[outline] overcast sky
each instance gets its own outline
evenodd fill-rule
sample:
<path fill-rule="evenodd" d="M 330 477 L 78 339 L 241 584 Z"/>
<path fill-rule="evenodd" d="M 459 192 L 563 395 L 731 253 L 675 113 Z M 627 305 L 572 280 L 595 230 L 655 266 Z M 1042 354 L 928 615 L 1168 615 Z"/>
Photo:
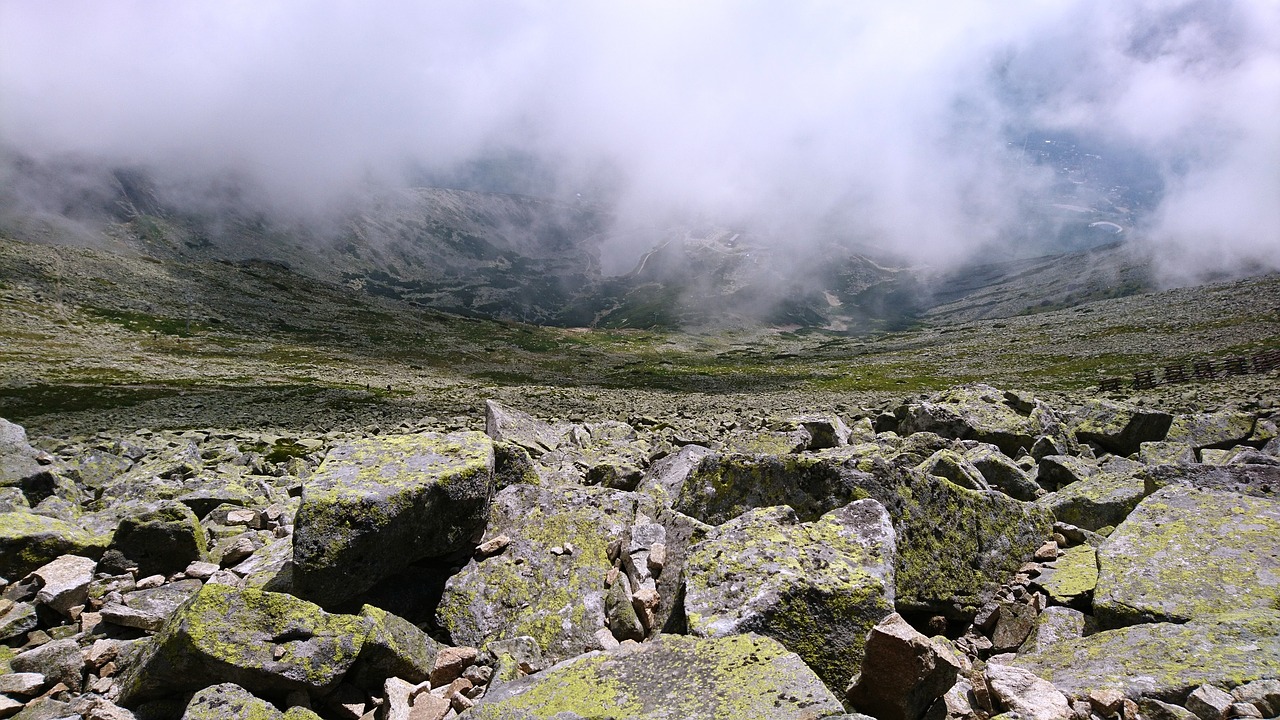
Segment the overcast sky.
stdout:
<path fill-rule="evenodd" d="M 757 223 L 798 239 L 836 231 L 921 260 L 943 262 L 988 241 L 1016 236 L 1028 209 L 1053 199 L 1054 168 L 1027 161 L 1028 133 L 1068 135 L 1140 160 L 1159 177 L 1159 201 L 1128 234 L 1172 254 L 1215 267 L 1252 259 L 1280 267 L 1280 7 L 1276 0 L 927 0 L 888 3 L 787 1 L 607 2 L 588 0 L 417 2 L 41 0 L 0 0 L 0 140 L 30 155 L 92 154 L 194 177 L 230 172 L 253 180 L 273 203 L 305 211 L 324 207 L 357 187 L 443 172 L 475 158 L 519 152 L 550 167 L 545 193 L 610 197 L 624 222 L 639 223 L 678 212 L 724 223 Z"/>

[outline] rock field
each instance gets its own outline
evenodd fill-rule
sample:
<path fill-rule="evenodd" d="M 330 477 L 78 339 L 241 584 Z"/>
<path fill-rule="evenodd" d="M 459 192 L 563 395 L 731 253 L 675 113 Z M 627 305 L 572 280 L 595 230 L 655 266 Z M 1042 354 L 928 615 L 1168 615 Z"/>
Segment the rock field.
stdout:
<path fill-rule="evenodd" d="M 52 438 L 0 419 L 0 718 L 110 720 L 306 720 L 800 718 L 1112 720 L 1280 718 L 1280 411 L 1267 399 L 1277 375 L 1251 377 L 1250 397 L 1197 411 L 1129 398 L 1017 392 L 971 383 L 864 408 L 809 405 L 740 416 L 631 412 L 623 420 L 555 417 L 504 399 L 485 402 L 483 418 L 409 421 L 360 431 L 320 433 L 232 429 L 105 431 Z"/>

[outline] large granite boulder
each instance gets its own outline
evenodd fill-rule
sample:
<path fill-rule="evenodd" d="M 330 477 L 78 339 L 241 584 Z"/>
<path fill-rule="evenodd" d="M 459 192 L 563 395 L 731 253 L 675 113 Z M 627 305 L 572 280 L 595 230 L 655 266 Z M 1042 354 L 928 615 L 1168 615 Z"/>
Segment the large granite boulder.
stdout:
<path fill-rule="evenodd" d="M 446 435 L 430 433 L 369 438 L 334 448 L 304 487 L 295 522 L 293 568 L 293 592 L 325 606 L 336 606 L 368 590 L 381 580 L 422 559 L 450 554 L 466 548 L 482 533 L 494 484 L 492 440 L 480 433 L 463 432 Z"/>
<path fill-rule="evenodd" d="M 752 632 L 772 637 L 797 654 L 833 689 L 843 690 L 861 663 L 867 632 L 893 610 L 894 529 L 887 513 L 879 503 L 868 498 L 831 511 L 812 523 L 799 523 L 793 510 L 786 506 L 754 510 L 714 529 L 706 540 L 693 547 L 684 566 L 685 588 L 684 606 L 690 634 L 703 637 L 717 637 Z"/>
<path fill-rule="evenodd" d="M 1051 511 L 1056 520 L 1089 530 L 1118 525 L 1138 504 L 1146 494 L 1146 482 L 1138 473 L 1145 466 L 1125 460 L 1107 464 L 1094 469 L 1082 478 L 1063 487 L 1055 492 L 1041 497 L 1037 502 Z"/>
<path fill-rule="evenodd" d="M 245 689 L 233 683 L 223 683 L 203 688 L 194 694 L 184 710 L 181 720 L 280 720 L 284 714 L 272 704 L 256 697 Z"/>
<path fill-rule="evenodd" d="M 1144 500 L 1098 550 L 1099 577 L 1094 602 L 1096 616 L 1104 628 L 1159 621 L 1184 622 L 1217 614 L 1225 609 L 1274 608 L 1280 595 L 1280 562 L 1274 545 L 1280 536 L 1280 502 L 1230 493 L 1195 489 L 1176 485 L 1164 488 Z"/>
<path fill-rule="evenodd" d="M 289 595 L 207 584 L 172 616 L 120 680 L 120 703 L 129 707 L 148 700 L 190 692 L 216 683 L 233 682 L 261 697 L 280 698 L 294 690 L 325 692 L 337 685 L 356 660 L 371 626 L 368 618 L 327 613 L 317 606 Z"/>
<path fill-rule="evenodd" d="M 485 542 L 505 536 L 507 543 L 497 554 L 475 558 L 448 580 L 437 613 L 438 622 L 456 643 L 481 647 L 486 641 L 531 636 L 553 663 L 602 646 L 595 633 L 604 627 L 605 576 L 613 566 L 608 553 L 609 542 L 633 524 L 636 503 L 634 494 L 603 488 L 566 487 L 552 488 L 516 484 L 501 491 L 493 498 Z"/>
<path fill-rule="evenodd" d="M 749 634 L 710 639 L 666 635 L 630 650 L 587 654 L 534 675 L 492 688 L 470 712 L 469 720 L 536 720 L 546 718 L 626 718 L 634 720 L 732 720 L 763 717 L 772 720 L 814 720 L 842 713 L 841 703 L 799 658 L 772 639 Z"/>
<path fill-rule="evenodd" d="M 1161 411 L 1109 400 L 1095 399 L 1086 403 L 1077 413 L 1072 428 L 1076 437 L 1081 441 L 1092 442 L 1110 452 L 1124 456 L 1137 452 L 1143 442 L 1164 440 L 1174 417 Z"/>
<path fill-rule="evenodd" d="M 1251 414 L 1239 412 L 1220 412 L 1216 413 L 1182 414 L 1174 416 L 1166 435 L 1166 441 L 1189 445 L 1197 451 L 1208 448 L 1229 448 L 1244 442 L 1250 438 L 1254 431 L 1255 419 Z"/>
<path fill-rule="evenodd" d="M 538 419 L 527 413 L 506 406 L 493 400 L 486 400 L 486 433 L 493 441 L 513 444 L 526 450 L 535 458 L 560 446 L 569 430 L 569 426 L 561 425 L 554 425 Z"/>
<path fill-rule="evenodd" d="M 117 551 L 138 567 L 139 577 L 157 574 L 169 574 L 181 571 L 192 562 L 207 559 L 208 539 L 203 527 L 191 509 L 181 502 L 168 501 L 137 513 L 127 515 L 120 521 L 109 549 Z"/>
<path fill-rule="evenodd" d="M 861 671 L 849 688 L 848 701 L 857 710 L 873 715 L 880 720 L 919 720 L 936 700 L 941 697 L 955 684 L 961 662 L 949 648 L 926 637 L 914 629 L 896 612 L 874 626 L 866 638 L 865 656 L 861 663 Z"/>
<path fill-rule="evenodd" d="M 984 384 L 973 384 L 958 387 L 937 393 L 926 400 L 904 406 L 896 412 L 899 419 L 898 433 L 902 435 L 920 432 L 930 432 L 945 437 L 994 444 L 1006 455 L 1015 456 L 1020 450 L 1029 451 L 1038 436 L 1044 435 L 1055 422 L 1046 406 Z"/>
<path fill-rule="evenodd" d="M 1132 700 L 1144 696 L 1180 704 L 1191 690 L 1205 684 L 1231 687 L 1256 680 L 1280 677 L 1280 609 L 1242 611 L 1197 619 L 1185 624 L 1162 623 L 1146 624 L 1099 632 L 1082 638 L 1067 637 L 1057 641 L 1037 644 L 1033 651 L 1020 654 L 1011 664 L 1024 668 L 1049 681 L 1068 696 L 1080 698 L 1106 690 L 1119 690 Z"/>
<path fill-rule="evenodd" d="M 1255 464 L 1218 466 L 1193 464 L 1189 465 L 1162 465 L 1150 466 L 1138 473 L 1145 483 L 1145 491 L 1149 494 L 1167 485 L 1184 485 L 1203 489 L 1225 491 L 1265 498 L 1280 499 L 1280 466 L 1259 465 Z"/>
<path fill-rule="evenodd" d="M 69 554 L 94 558 L 101 556 L 111 537 L 92 534 L 78 526 L 57 518 L 39 515 L 24 511 L 0 513 L 0 576 L 12 579 L 21 578 L 32 571 L 62 555 Z"/>

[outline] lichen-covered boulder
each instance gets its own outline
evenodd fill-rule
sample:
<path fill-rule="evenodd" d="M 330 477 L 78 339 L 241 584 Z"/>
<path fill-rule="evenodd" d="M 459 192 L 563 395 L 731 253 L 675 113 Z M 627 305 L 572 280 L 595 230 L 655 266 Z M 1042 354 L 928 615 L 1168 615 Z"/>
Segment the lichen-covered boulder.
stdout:
<path fill-rule="evenodd" d="M 1067 549 L 1056 559 L 1044 564 L 1040 573 L 1035 579 L 1035 583 L 1055 602 L 1064 605 L 1074 605 L 1084 603 L 1090 598 L 1097 585 L 1098 573 L 1096 551 L 1091 545 L 1082 544 Z"/>
<path fill-rule="evenodd" d="M 62 555 L 69 554 L 94 558 L 101 556 L 110 538 L 92 534 L 80 527 L 60 519 L 39 515 L 24 511 L 0 513 L 0 576 L 12 579 L 23 577 L 32 571 Z"/>
<path fill-rule="evenodd" d="M 655 462 L 646 471 L 637 488 L 638 492 L 648 495 L 661 504 L 669 507 L 677 500 L 684 484 L 693 474 L 703 459 L 712 453 L 711 449 L 698 445 L 686 445 L 674 453 Z"/>
<path fill-rule="evenodd" d="M 39 589 L 36 598 L 37 603 L 50 608 L 65 616 L 69 616 L 73 608 L 83 605 L 88 600 L 88 587 L 92 580 L 97 563 L 94 559 L 73 555 L 64 555 L 32 572 L 32 576 L 38 581 Z"/>
<path fill-rule="evenodd" d="M 119 552 L 138 566 L 139 577 L 157 574 L 169 574 L 182 571 L 192 562 L 207 559 L 208 539 L 203 527 L 190 508 L 180 502 L 168 501 L 150 509 L 124 517 L 120 522 L 113 537 L 110 548 Z"/>
<path fill-rule="evenodd" d="M 1096 616 L 1104 628 L 1155 621 L 1183 622 L 1220 613 L 1225 609 L 1274 608 L 1280 595 L 1280 559 L 1276 556 L 1275 542 L 1280 536 L 1280 502 L 1230 493 L 1201 490 L 1183 486 L 1170 486 L 1146 498 L 1098 550 L 1099 576 L 1094 602 Z"/>
<path fill-rule="evenodd" d="M 793 508 L 801 521 L 809 522 L 832 510 L 854 501 L 870 497 L 882 501 L 896 496 L 896 488 L 903 483 L 901 472 L 891 466 L 882 458 L 856 455 L 857 447 L 841 449 L 820 455 L 785 455 L 715 454 L 704 457 L 681 487 L 674 506 L 677 511 L 713 525 L 721 524 L 754 508 L 788 505 Z"/>
<path fill-rule="evenodd" d="M 1143 442 L 1164 440 L 1173 419 L 1172 415 L 1161 411 L 1103 399 L 1095 399 L 1087 402 L 1077 413 L 1072 428 L 1075 435 L 1080 441 L 1092 442 L 1110 452 L 1124 456 L 1136 453 Z"/>
<path fill-rule="evenodd" d="M 1089 530 L 1118 525 L 1138 504 L 1146 494 L 1146 482 L 1128 467 L 1113 473 L 1109 467 L 1099 469 L 1083 478 L 1037 500 L 1038 504 L 1050 510 L 1056 520 Z"/>
<path fill-rule="evenodd" d="M 989 490 L 990 488 L 984 476 L 966 457 L 956 451 L 945 449 L 936 452 L 915 468 L 923 474 L 934 475 L 945 478 L 958 486 L 974 490 Z"/>
<path fill-rule="evenodd" d="M 1159 465 L 1149 467 L 1137 473 L 1145 482 L 1145 491 L 1149 494 L 1169 485 L 1184 485 L 1202 489 L 1224 491 L 1272 499 L 1280 499 L 1280 466 L 1252 465 L 1215 466 L 1195 464 L 1191 465 Z"/>
<path fill-rule="evenodd" d="M 1019 450 L 1029 450 L 1037 437 L 1046 434 L 1046 409 L 988 385 L 972 384 L 949 389 L 938 393 L 923 401 L 907 405 L 897 411 L 899 422 L 898 434 L 904 435 L 920 432 L 932 432 L 944 437 L 994 444 L 1007 455 L 1016 455 Z"/>
<path fill-rule="evenodd" d="M 533 637 L 547 658 L 555 662 L 602 646 L 595 633 L 604 627 L 604 579 L 612 565 L 607 553 L 609 543 L 635 521 L 635 495 L 605 488 L 563 487 L 559 489 L 517 484 L 498 493 L 492 501 L 486 539 L 506 535 L 511 541 L 500 554 L 473 559 L 447 582 L 436 618 L 455 643 L 480 647 L 488 641 L 525 636 Z"/>
<path fill-rule="evenodd" d="M 626 718 L 633 720 L 736 720 L 748 718 L 768 718 L 772 720 L 814 720 L 842 713 L 842 705 L 799 658 L 772 639 L 749 634 L 711 639 L 666 635 L 630 650 L 586 654 L 540 673 L 492 688 L 470 712 L 469 720 L 535 720 L 547 718 Z"/>
<path fill-rule="evenodd" d="M 415 684 L 428 679 L 437 657 L 439 646 L 419 628 L 403 618 L 371 605 L 364 605 L 359 616 L 368 620 L 370 629 L 361 647 L 359 657 L 348 678 L 350 682 L 368 691 L 379 691 L 387 677 L 397 677 Z"/>
<path fill-rule="evenodd" d="M 705 638 L 753 632 L 774 638 L 801 657 L 832 689 L 843 690 L 861 663 L 867 632 L 893 610 L 894 531 L 888 514 L 878 502 L 867 499 L 836 509 L 811 523 L 799 523 L 793 510 L 786 506 L 754 510 L 713 530 L 706 540 L 693 547 L 684 565 L 685 589 L 684 607 L 690 633 Z"/>
<path fill-rule="evenodd" d="M 1215 413 L 1183 414 L 1175 415 L 1166 434 L 1166 441 L 1189 445 L 1197 451 L 1207 448 L 1229 448 L 1248 440 L 1254 431 L 1255 419 L 1251 414 L 1239 412 L 1221 412 Z"/>
<path fill-rule="evenodd" d="M 491 439 L 480 433 L 464 432 L 444 435 L 434 433 L 372 437 L 334 448 L 304 487 L 295 521 L 293 567 L 293 592 L 322 605 L 333 606 L 356 597 L 390 575 L 421 559 L 452 554 L 474 542 L 483 529 L 493 488 L 494 458 Z"/>
<path fill-rule="evenodd" d="M 233 683 L 223 683 L 203 688 L 194 694 L 184 710 L 181 720 L 280 720 L 284 714 L 272 704 L 256 697 L 247 690 Z"/>
<path fill-rule="evenodd" d="M 896 600 L 898 609 L 938 613 L 962 619 L 994 595 L 995 590 L 1022 565 L 1051 534 L 1053 518 L 1049 512 L 1035 504 L 1021 502 L 999 492 L 967 490 L 937 476 L 923 476 L 900 491 L 903 500 L 894 522 L 897 533 Z"/>
<path fill-rule="evenodd" d="M 967 441 L 964 456 L 981 474 L 988 485 L 1018 500 L 1030 501 L 1043 494 L 1043 490 L 1029 474 L 1012 459 L 1001 452 L 998 447 L 989 443 L 982 443 Z"/>
<path fill-rule="evenodd" d="M 538 419 L 522 411 L 511 408 L 492 400 L 486 400 L 486 433 L 493 441 L 510 443 L 525 449 L 535 458 L 559 447 L 569 429 L 568 426 L 556 426 Z"/>
<path fill-rule="evenodd" d="M 1070 697 L 1084 697 L 1101 690 L 1119 690 L 1132 700 L 1145 696 L 1179 704 L 1191 690 L 1205 683 L 1229 687 L 1260 679 L 1280 677 L 1280 609 L 1241 611 L 1197 619 L 1185 624 L 1161 623 L 1145 624 L 1100 632 L 1080 638 L 1069 637 L 1037 645 L 1032 651 L 1019 654 L 1012 664 L 1029 670 L 1047 680 Z"/>
<path fill-rule="evenodd" d="M 368 618 L 325 613 L 319 606 L 288 595 L 208 583 L 170 618 L 120 680 L 120 703 L 128 707 L 148 700 L 190 692 L 216 683 L 233 682 L 266 699 L 281 698 L 291 690 L 325 692 L 340 682 L 357 657 L 371 626 Z"/>
<path fill-rule="evenodd" d="M 159 586 L 124 593 L 118 602 L 109 602 L 100 609 L 103 620 L 118 626 L 135 628 L 148 631 L 158 631 L 179 607 L 197 593 L 203 585 L 200 580 L 188 579 L 169 583 Z"/>

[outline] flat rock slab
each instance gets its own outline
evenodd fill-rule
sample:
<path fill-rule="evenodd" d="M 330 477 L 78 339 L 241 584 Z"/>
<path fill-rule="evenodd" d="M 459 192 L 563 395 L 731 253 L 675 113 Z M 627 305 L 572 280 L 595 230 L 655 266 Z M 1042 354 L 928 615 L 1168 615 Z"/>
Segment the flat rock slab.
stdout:
<path fill-rule="evenodd" d="M 1147 493 L 1144 479 L 1134 474 L 1116 473 L 1099 470 L 1091 475 L 1070 484 L 1051 494 L 1043 496 L 1037 502 L 1052 511 L 1056 520 L 1089 530 L 1118 525 L 1138 504 Z"/>
<path fill-rule="evenodd" d="M 604 627 L 605 577 L 612 565 L 607 552 L 609 543 L 634 523 L 637 495 L 605 488 L 567 487 L 553 488 L 517 484 L 500 491 L 493 499 L 486 539 L 506 535 L 511 541 L 502 553 L 470 562 L 448 581 L 436 617 L 455 643 L 480 647 L 487 641 L 532 636 L 546 656 L 554 662 L 603 647 L 594 633 Z"/>
<path fill-rule="evenodd" d="M 667 635 L 629 651 L 588 654 L 529 677 L 493 688 L 468 716 L 473 720 L 531 720 L 556 717 L 593 719 L 624 718 L 631 720 L 739 720 L 758 717 L 773 720 L 815 720 L 844 712 L 840 702 L 799 658 L 774 640 L 750 634 L 712 639 Z"/>
<path fill-rule="evenodd" d="M 1148 494 L 1168 485 L 1185 485 L 1202 489 L 1227 491 L 1264 498 L 1280 499 L 1280 466 L 1256 465 L 1215 466 L 1199 464 L 1187 465 L 1164 465 L 1152 466 L 1138 473 L 1144 480 Z"/>
<path fill-rule="evenodd" d="M 1100 632 L 1081 638 L 1068 638 L 1036 645 L 1035 652 L 1020 654 L 1011 664 L 1031 671 L 1049 681 L 1068 696 L 1080 698 L 1101 690 L 1116 689 L 1135 700 L 1143 695 L 1179 704 L 1191 690 L 1206 683 L 1228 688 L 1250 681 L 1280 676 L 1280 610 L 1254 610 L 1204 618 L 1185 624 L 1153 623 Z"/>
<path fill-rule="evenodd" d="M 860 500 L 831 512 L 812 523 L 800 524 L 789 506 L 755 510 L 713 530 L 709 538 L 693 547 L 685 564 L 685 609 L 689 632 L 695 636 L 716 637 L 754 632 L 776 639 L 796 653 L 832 688 L 842 692 L 861 664 L 868 630 L 893 612 L 894 530 L 886 510 L 875 500 Z"/>
<path fill-rule="evenodd" d="M 201 580 L 188 579 L 162 585 L 158 587 L 132 591 L 123 595 L 121 603 L 107 603 L 101 610 L 102 618 L 112 624 L 157 632 L 178 608 L 202 588 Z"/>
<path fill-rule="evenodd" d="M 1052 600 L 1063 605 L 1071 605 L 1086 598 L 1095 590 L 1098 581 L 1097 552 L 1091 545 L 1081 544 L 1068 549 L 1055 560 L 1046 564 L 1034 582 L 1047 593 Z"/>
<path fill-rule="evenodd" d="M 1133 405 L 1108 400 L 1094 399 L 1085 404 L 1077 415 L 1073 430 L 1078 440 L 1092 442 L 1117 455 L 1127 456 L 1138 451 L 1142 442 L 1163 441 L 1174 418 L 1170 414 Z"/>
<path fill-rule="evenodd" d="M 1099 576 L 1095 597 L 1095 613 L 1104 627 L 1115 627 L 1142 622 L 1165 621 L 1182 622 L 1219 613 L 1225 609 L 1274 608 L 1280 593 L 1280 560 L 1275 543 L 1280 536 L 1280 502 L 1231 493 L 1202 490 L 1184 486 L 1170 486 L 1151 495 L 1139 505 L 1098 550 Z"/>
<path fill-rule="evenodd" d="M 293 563 L 293 592 L 329 607 L 350 600 L 389 576 L 422 559 L 450 554 L 468 546 L 482 532 L 494 483 L 494 456 L 491 438 L 475 431 L 443 435 L 435 433 L 371 437 L 332 450 L 304 488 L 295 524 Z"/>

